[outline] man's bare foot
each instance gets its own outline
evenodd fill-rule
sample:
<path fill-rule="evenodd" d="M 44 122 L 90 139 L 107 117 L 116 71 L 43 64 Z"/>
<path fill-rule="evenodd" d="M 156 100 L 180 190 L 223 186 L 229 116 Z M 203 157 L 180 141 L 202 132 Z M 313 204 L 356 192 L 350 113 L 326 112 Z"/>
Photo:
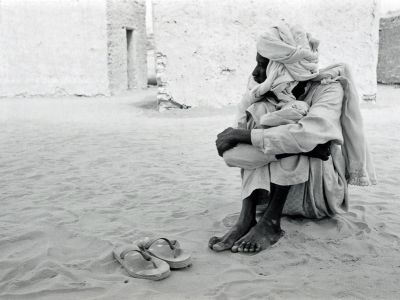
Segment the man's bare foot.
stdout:
<path fill-rule="evenodd" d="M 265 190 L 257 189 L 247 198 L 243 199 L 242 206 L 238 221 L 236 223 L 224 236 L 220 237 L 212 237 L 209 241 L 209 248 L 217 252 L 226 250 L 231 249 L 235 242 L 248 232 L 256 223 L 256 205 L 259 201 L 258 202 L 259 198 L 265 198 L 269 193 Z"/>
<path fill-rule="evenodd" d="M 212 237 L 209 241 L 209 248 L 217 252 L 223 251 L 226 250 L 231 249 L 235 242 L 248 232 L 254 225 L 255 224 L 255 220 L 250 221 L 252 222 L 242 222 L 238 221 L 223 237 L 215 237 L 217 236 Z"/>
<path fill-rule="evenodd" d="M 254 253 L 259 252 L 274 244 L 282 237 L 284 233 L 281 229 L 279 223 L 271 220 L 267 220 L 269 221 L 260 222 L 256 224 L 253 228 L 251 228 L 247 234 L 235 242 L 231 249 L 233 253 L 234 252 L 241 252 Z"/>

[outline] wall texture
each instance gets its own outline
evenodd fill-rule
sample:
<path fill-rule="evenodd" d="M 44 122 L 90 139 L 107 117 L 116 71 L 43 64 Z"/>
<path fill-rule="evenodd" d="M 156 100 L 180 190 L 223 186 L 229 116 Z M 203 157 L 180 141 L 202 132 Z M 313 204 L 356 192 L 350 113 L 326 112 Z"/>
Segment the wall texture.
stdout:
<path fill-rule="evenodd" d="M 107 0 L 107 9 L 108 61 L 109 88 L 112 93 L 116 93 L 127 89 L 128 83 L 128 79 L 127 74 L 128 70 L 127 59 L 127 50 L 126 29 L 132 29 L 132 34 L 133 52 L 136 53 L 133 58 L 136 68 L 132 69 L 133 83 L 133 87 L 147 87 L 147 61 L 145 11 L 145 0 Z"/>
<path fill-rule="evenodd" d="M 108 94 L 107 59 L 106 5 L 104 1 L 90 0 L 35 0 L 31 1 L 15 0 L 0 0 L 0 96 L 49 95 L 63 95 L 68 94 L 87 95 Z"/>
<path fill-rule="evenodd" d="M 386 18 L 382 18 L 380 22 L 380 32 L 379 55 L 377 72 L 378 78 L 378 82 L 382 83 L 393 84 L 400 84 L 400 15 Z"/>
<path fill-rule="evenodd" d="M 334 0 L 330 1 L 320 0 L 311 1 L 275 0 L 222 0 L 218 1 L 208 0 L 153 0 L 154 34 L 156 51 L 158 51 L 157 78 L 160 86 L 159 102 L 172 96 L 175 101 L 189 105 L 219 106 L 239 102 L 249 75 L 255 65 L 255 38 L 265 29 L 283 18 L 288 22 L 301 25 L 321 41 L 320 48 L 320 57 L 321 67 L 337 62 L 346 62 L 352 67 L 361 94 L 372 95 L 376 93 L 376 73 L 378 46 L 379 13 L 377 0 Z"/>

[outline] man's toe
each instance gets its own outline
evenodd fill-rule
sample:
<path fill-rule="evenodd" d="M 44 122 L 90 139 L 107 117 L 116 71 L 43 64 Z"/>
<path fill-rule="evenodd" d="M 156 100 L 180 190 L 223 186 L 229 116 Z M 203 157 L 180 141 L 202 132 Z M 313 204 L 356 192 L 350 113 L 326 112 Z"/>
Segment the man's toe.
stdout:
<path fill-rule="evenodd" d="M 213 245 L 219 242 L 220 240 L 220 238 L 215 236 L 214 236 L 210 238 L 208 245 L 210 249 L 213 249 Z"/>
<path fill-rule="evenodd" d="M 245 244 L 244 251 L 245 252 L 249 252 L 252 244 L 250 243 L 252 242 L 248 242 Z"/>
<path fill-rule="evenodd" d="M 240 245 L 238 249 L 239 252 L 243 252 L 244 250 L 244 246 L 245 248 L 246 243 L 244 240 Z"/>
<path fill-rule="evenodd" d="M 249 252 L 255 252 L 256 246 L 256 244 L 251 244 L 251 246 L 249 250 Z"/>
<path fill-rule="evenodd" d="M 230 248 L 226 243 L 220 242 L 215 243 L 212 247 L 212 251 L 213 250 L 217 252 L 223 251 Z"/>
<path fill-rule="evenodd" d="M 260 244 L 256 244 L 255 251 L 256 252 L 260 252 L 262 249 Z"/>
<path fill-rule="evenodd" d="M 231 250 L 233 253 L 237 253 L 238 251 L 238 247 L 239 249 L 240 243 L 239 242 L 235 242 L 231 249 Z"/>

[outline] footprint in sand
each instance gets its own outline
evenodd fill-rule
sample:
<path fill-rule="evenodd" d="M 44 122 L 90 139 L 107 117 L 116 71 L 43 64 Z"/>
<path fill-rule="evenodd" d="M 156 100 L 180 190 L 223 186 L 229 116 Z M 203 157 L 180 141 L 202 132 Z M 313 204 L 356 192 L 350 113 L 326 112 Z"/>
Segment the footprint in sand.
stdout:
<path fill-rule="evenodd" d="M 361 210 L 359 211 L 365 212 L 366 210 L 364 206 L 359 205 L 355 205 L 351 207 L 354 209 L 359 210 Z"/>
<path fill-rule="evenodd" d="M 177 211 L 179 212 L 173 212 L 171 215 L 171 217 L 176 218 L 182 218 L 187 217 L 187 212 L 181 211 L 182 212 Z"/>
<path fill-rule="evenodd" d="M 229 228 L 233 226 L 237 221 L 239 217 L 239 213 L 235 213 L 227 216 L 222 220 L 222 222 L 224 226 Z"/>
<path fill-rule="evenodd" d="M 273 283 L 275 279 L 269 279 L 269 277 L 264 277 L 262 278 L 254 278 L 247 280 L 237 280 L 225 281 L 221 284 L 213 289 L 207 296 L 214 296 L 215 299 L 230 299 L 234 297 L 238 299 L 254 299 L 253 296 L 256 290 L 258 295 L 269 295 L 271 291 L 270 289 L 272 281 Z"/>
<path fill-rule="evenodd" d="M 371 230 L 369 226 L 366 222 L 360 221 L 359 222 L 357 214 L 350 212 L 340 216 L 336 216 L 339 222 L 339 231 L 343 231 L 343 229 L 349 229 L 349 231 L 358 234 L 361 232 L 371 233 Z"/>

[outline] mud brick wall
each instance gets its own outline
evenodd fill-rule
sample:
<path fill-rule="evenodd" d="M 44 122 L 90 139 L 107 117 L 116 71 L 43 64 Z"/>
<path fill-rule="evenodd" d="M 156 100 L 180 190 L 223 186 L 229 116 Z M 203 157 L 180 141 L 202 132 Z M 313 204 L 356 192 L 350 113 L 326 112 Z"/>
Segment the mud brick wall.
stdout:
<path fill-rule="evenodd" d="M 399 16 L 395 16 L 381 19 L 379 33 L 380 31 L 379 54 L 378 65 L 377 70 L 378 82 L 388 84 L 400 84 L 400 14 Z"/>
<path fill-rule="evenodd" d="M 146 47 L 147 41 L 145 19 L 145 0 L 107 0 L 107 29 L 108 65 L 109 89 L 114 94 L 127 89 L 128 85 L 133 88 L 143 88 L 147 86 L 147 51 Z M 129 84 L 128 84 L 127 67 L 128 69 L 127 58 L 127 39 L 126 30 L 132 30 L 131 40 L 134 54 L 133 61 L 134 68 L 130 70 L 132 76 Z"/>
<path fill-rule="evenodd" d="M 127 40 L 126 27 L 132 30 L 132 48 L 135 53 L 131 70 L 131 88 L 147 87 L 147 64 L 145 16 L 145 0 L 36 0 L 32 1 L 20 0 L 0 0 L 0 97 L 47 95 L 53 96 L 72 95 L 88 96 L 107 95 L 128 89 L 127 60 Z"/>
<path fill-rule="evenodd" d="M 0 0 L 0 96 L 62 95 L 80 95 L 91 96 L 108 94 L 106 11 L 106 5 L 104 1 L 83 0 L 74 1 L 68 0 L 37 0 L 33 1 L 15 0 Z"/>
<path fill-rule="evenodd" d="M 361 95 L 373 96 L 376 92 L 377 83 L 376 74 L 378 50 L 379 10 L 377 0 L 356 0 L 352 1 L 334 0 L 297 1 L 289 0 L 254 0 L 250 1 L 240 0 L 167 0 L 153 0 L 154 34 L 155 47 L 157 52 L 157 78 L 160 85 L 159 101 L 167 101 L 172 98 L 179 103 L 194 106 L 220 106 L 238 103 L 245 88 L 248 77 L 255 65 L 256 50 L 255 45 L 256 38 L 265 29 L 284 19 L 288 22 L 301 25 L 321 41 L 320 48 L 320 67 L 339 62 L 348 63 L 352 69 Z"/>

